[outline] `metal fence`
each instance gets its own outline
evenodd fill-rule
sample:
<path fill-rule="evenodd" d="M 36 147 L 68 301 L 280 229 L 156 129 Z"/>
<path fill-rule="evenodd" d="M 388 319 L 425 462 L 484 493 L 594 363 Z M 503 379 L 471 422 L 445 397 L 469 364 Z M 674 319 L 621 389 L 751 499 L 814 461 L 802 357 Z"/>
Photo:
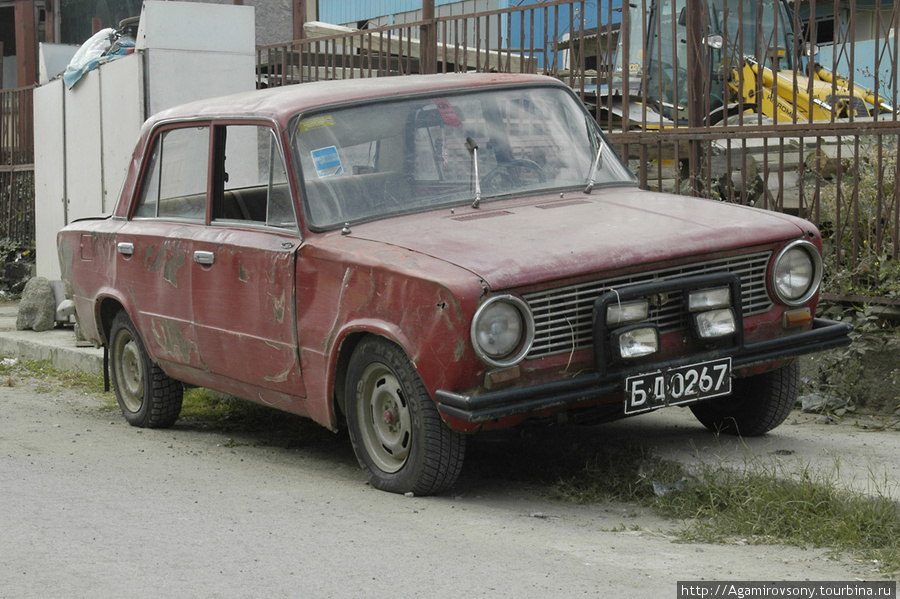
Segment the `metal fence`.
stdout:
<path fill-rule="evenodd" d="M 599 0 L 549 0 L 541 3 L 465 15 L 418 14 L 418 21 L 357 31 L 312 23 L 305 28 L 306 39 L 258 48 L 258 86 L 278 86 L 320 80 L 392 76 L 418 73 L 484 71 L 541 73 L 565 81 L 583 100 L 644 188 L 707 197 L 802 215 L 817 223 L 826 235 L 826 257 L 833 277 L 828 288 L 837 297 L 900 304 L 900 238 L 898 166 L 900 127 L 897 111 L 900 8 L 885 0 L 787 3 L 779 0 L 638 0 L 622 4 Z"/>
<path fill-rule="evenodd" d="M 33 246 L 35 237 L 34 189 L 33 102 L 32 87 L 8 90 L 0 90 L 0 240 L 6 239 L 18 246 Z"/>

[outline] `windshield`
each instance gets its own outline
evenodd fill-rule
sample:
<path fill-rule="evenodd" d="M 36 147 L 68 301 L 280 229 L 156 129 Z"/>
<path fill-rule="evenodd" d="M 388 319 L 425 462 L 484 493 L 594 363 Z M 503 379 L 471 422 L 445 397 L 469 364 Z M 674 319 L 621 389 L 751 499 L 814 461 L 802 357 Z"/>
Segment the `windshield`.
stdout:
<path fill-rule="evenodd" d="M 380 218 L 391 215 L 473 204 L 503 197 L 585 188 L 591 177 L 590 169 L 602 141 L 595 123 L 577 100 L 564 90 L 547 87 L 521 87 L 401 99 L 343 107 L 297 118 L 293 126 L 292 152 L 301 169 L 307 214 L 312 227 L 322 228 Z M 608 149 L 594 177 L 595 184 L 630 182 L 634 179 Z"/>

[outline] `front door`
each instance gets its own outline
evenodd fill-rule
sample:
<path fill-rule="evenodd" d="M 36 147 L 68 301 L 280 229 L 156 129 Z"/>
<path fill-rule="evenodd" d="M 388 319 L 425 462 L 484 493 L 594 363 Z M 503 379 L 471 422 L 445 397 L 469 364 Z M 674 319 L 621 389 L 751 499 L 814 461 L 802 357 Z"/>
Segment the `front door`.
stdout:
<path fill-rule="evenodd" d="M 232 124 L 214 126 L 210 224 L 195 238 L 191 257 L 193 316 L 200 346 L 207 368 L 219 378 L 228 379 L 238 395 L 293 412 L 305 413 L 301 399 L 305 395 L 298 358 L 295 306 L 295 257 L 300 239 L 282 154 L 274 130 L 265 125 Z"/>

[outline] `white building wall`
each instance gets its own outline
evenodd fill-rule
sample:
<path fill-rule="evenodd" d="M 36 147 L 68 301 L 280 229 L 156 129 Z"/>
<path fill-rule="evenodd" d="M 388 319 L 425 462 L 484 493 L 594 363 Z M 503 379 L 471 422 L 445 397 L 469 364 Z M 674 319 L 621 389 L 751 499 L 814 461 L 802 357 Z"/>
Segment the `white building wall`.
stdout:
<path fill-rule="evenodd" d="M 87 74 L 69 91 L 60 78 L 35 89 L 35 183 L 37 274 L 52 280 L 61 278 L 56 250 L 56 235 L 60 228 L 77 218 L 112 212 L 141 126 L 149 114 L 189 101 L 251 90 L 255 87 L 255 20 L 253 6 L 148 0 L 144 3 L 135 54 L 103 65 Z"/>

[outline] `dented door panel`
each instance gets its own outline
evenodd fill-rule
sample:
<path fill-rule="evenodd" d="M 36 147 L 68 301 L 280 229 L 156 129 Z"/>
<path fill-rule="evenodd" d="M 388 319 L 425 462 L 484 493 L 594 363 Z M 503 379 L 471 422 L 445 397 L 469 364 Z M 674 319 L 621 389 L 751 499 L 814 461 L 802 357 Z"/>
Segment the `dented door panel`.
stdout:
<path fill-rule="evenodd" d="M 302 407 L 281 404 L 306 396 L 298 360 L 294 303 L 294 255 L 299 239 L 295 236 L 262 230 L 209 227 L 197 235 L 189 268 L 192 273 L 194 323 L 207 368 L 213 373 L 226 378 L 255 385 L 274 392 L 259 391 L 254 394 L 262 402 L 291 411 L 303 413 Z"/>

